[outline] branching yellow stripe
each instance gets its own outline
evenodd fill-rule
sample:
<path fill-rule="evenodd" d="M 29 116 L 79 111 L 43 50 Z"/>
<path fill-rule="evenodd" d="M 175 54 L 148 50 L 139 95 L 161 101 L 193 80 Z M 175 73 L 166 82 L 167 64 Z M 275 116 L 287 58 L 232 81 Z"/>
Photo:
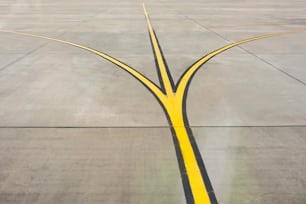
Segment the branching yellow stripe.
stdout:
<path fill-rule="evenodd" d="M 264 35 L 247 39 L 243 40 L 230 44 L 218 49 L 218 50 L 212 52 L 198 60 L 193 66 L 189 68 L 189 69 L 183 76 L 177 87 L 177 89 L 176 94 L 180 96 L 177 97 L 182 98 L 183 96 L 187 85 L 191 79 L 193 75 L 202 65 L 213 57 L 229 49 L 239 45 L 245 43 L 266 38 L 274 37 L 283 35 L 296 33 L 301 32 L 306 32 L 306 30 L 295 30 L 297 31 L 286 32 Z"/>
<path fill-rule="evenodd" d="M 165 98 L 164 94 L 163 93 L 160 89 L 159 87 L 158 87 L 147 78 L 145 76 L 138 72 L 133 68 L 108 55 L 104 53 L 88 47 L 82 45 L 67 41 L 49 37 L 45 36 L 32 34 L 21 32 L 9 30 L 0 30 L 0 32 L 6 33 L 10 33 L 20 35 L 38 38 L 40 38 L 70 45 L 86 50 L 99 56 L 109 61 L 123 69 L 143 83 L 146 87 L 152 91 L 157 97 L 161 99 Z"/>
<path fill-rule="evenodd" d="M 170 80 L 170 78 L 166 69 L 166 66 L 163 60 L 162 54 L 160 49 L 158 45 L 157 39 L 154 32 L 153 28 L 151 24 L 150 19 L 145 7 L 145 4 L 143 4 L 144 13 L 145 15 L 149 31 L 150 36 L 152 41 L 153 46 L 156 56 L 158 65 L 161 75 L 162 79 L 165 89 L 166 93 L 168 96 L 173 95 L 174 90 L 173 89 Z"/>
<path fill-rule="evenodd" d="M 201 58 L 185 72 L 178 83 L 176 92 L 175 93 L 171 84 L 170 77 L 165 66 L 160 48 L 159 48 L 157 40 L 147 12 L 145 6 L 143 5 L 144 12 L 153 46 L 156 56 L 163 84 L 165 88 L 166 94 L 163 93 L 162 90 L 147 78 L 133 68 L 106 54 L 88 47 L 71 42 L 44 36 L 25 33 L 21 32 L 6 30 L 0 30 L 0 32 L 10 33 L 32 37 L 40 38 L 54 41 L 74 46 L 86 50 L 99 56 L 109 61 L 125 70 L 141 82 L 154 94 L 164 107 L 167 113 L 179 144 L 179 148 L 183 157 L 183 161 L 195 204 L 211 204 L 210 199 L 203 179 L 201 173 L 201 171 L 197 162 L 194 150 L 191 144 L 184 119 L 183 107 L 184 99 L 185 101 L 184 95 L 192 77 L 195 73 L 202 65 L 213 57 L 229 49 L 244 43 L 271 37 L 300 32 L 305 32 L 305 30 L 294 31 L 290 32 L 285 32 L 260 36 L 239 41 L 225 46 Z"/>
<path fill-rule="evenodd" d="M 153 46 L 156 56 L 158 64 L 158 67 L 160 71 L 162 80 L 165 87 L 167 98 L 166 100 L 161 100 L 164 107 L 167 112 L 172 125 L 176 134 L 179 145 L 180 150 L 182 154 L 184 164 L 188 178 L 188 181 L 190 185 L 194 201 L 195 204 L 210 204 L 210 200 L 202 177 L 201 172 L 197 163 L 195 155 L 187 133 L 183 117 L 183 108 L 182 106 L 183 98 L 179 98 L 174 95 L 174 91 L 171 85 L 170 78 L 166 69 L 158 43 L 152 26 L 147 12 L 144 3 L 143 5 L 144 13 L 146 18 L 150 36 L 152 41 Z"/>

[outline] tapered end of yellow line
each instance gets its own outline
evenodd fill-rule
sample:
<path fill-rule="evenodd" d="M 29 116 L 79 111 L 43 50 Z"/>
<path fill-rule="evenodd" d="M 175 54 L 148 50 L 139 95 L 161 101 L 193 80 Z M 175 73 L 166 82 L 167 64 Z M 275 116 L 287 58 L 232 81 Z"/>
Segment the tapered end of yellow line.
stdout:
<path fill-rule="evenodd" d="M 146 6 L 145 8 L 145 3 L 143 2 L 142 6 L 143 4 L 143 8 L 145 15 L 147 15 Z"/>
<path fill-rule="evenodd" d="M 296 30 L 292 32 L 306 32 L 306 29 L 299 29 L 301 30 Z"/>
<path fill-rule="evenodd" d="M 277 33 L 274 35 L 279 35 L 277 34 L 282 35 L 291 34 L 303 32 L 306 32 L 306 29 L 301 29 L 297 30 L 294 30 L 285 32 Z"/>
<path fill-rule="evenodd" d="M 0 32 L 13 32 L 9 30 L 6 30 L 0 29 Z"/>

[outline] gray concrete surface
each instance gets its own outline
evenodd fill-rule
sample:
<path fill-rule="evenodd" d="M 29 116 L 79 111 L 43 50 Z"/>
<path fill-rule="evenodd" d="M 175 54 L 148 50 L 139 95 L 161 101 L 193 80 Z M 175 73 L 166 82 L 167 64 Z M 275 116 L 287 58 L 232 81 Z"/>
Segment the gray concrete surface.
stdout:
<path fill-rule="evenodd" d="M 183 189 L 170 132 L 167 128 L 168 123 L 158 103 L 142 85 L 123 71 L 103 59 L 77 48 L 45 40 L 4 33 L 0 33 L 0 204 L 103 203 L 115 204 L 130 203 L 185 203 Z M 187 101 L 187 113 L 218 200 L 220 204 L 306 204 L 306 61 L 306 32 L 292 35 L 282 36 L 249 43 L 230 50 L 214 58 L 197 73 L 191 84 Z M 306 28 L 306 1 L 288 1 L 235 1 L 231 0 L 211 1 L 192 0 L 188 1 L 161 0 L 157 2 L 149 0 L 145 2 L 174 79 L 178 79 L 181 73 L 197 59 L 205 54 L 230 42 L 260 35 Z M 132 66 L 157 83 L 156 71 L 141 1 L 90 1 L 0 0 L 0 29 L 16 30 L 30 33 L 46 35 L 83 44 L 108 53 Z"/>

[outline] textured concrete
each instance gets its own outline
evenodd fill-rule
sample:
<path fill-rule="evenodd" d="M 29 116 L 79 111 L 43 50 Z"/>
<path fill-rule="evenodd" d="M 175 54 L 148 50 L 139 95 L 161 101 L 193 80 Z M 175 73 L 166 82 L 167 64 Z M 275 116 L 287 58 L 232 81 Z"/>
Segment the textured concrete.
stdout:
<path fill-rule="evenodd" d="M 142 203 L 184 203 L 185 199 L 175 153 L 167 121 L 159 104 L 139 82 L 107 61 L 77 48 L 45 40 L 5 33 L 0 34 L 0 203 L 18 204 L 73 203 Z M 306 68 L 306 32 L 251 42 L 232 49 L 212 59 L 196 75 L 191 84 L 187 101 L 187 113 L 211 180 L 220 204 L 302 204 L 306 203 Z M 182 72 L 200 57 L 230 42 L 260 35 L 306 28 L 306 2 L 297 0 L 289 1 L 235 1 L 231 0 L 211 1 L 193 0 L 189 1 L 163 0 L 157 2 L 149 0 L 145 2 L 174 79 L 178 79 Z M 0 28 L 50 36 L 86 45 L 105 52 L 132 66 L 158 84 L 156 72 L 141 1 L 103 1 L 99 0 L 75 1 L 18 0 L 14 1 L 2 0 L 0 4 Z"/>
<path fill-rule="evenodd" d="M 0 203 L 46 203 L 50 204 L 59 203 L 68 204 L 79 203 L 173 203 L 183 203 L 183 189 L 179 177 L 179 171 L 177 166 L 176 157 L 170 134 L 166 128 L 162 129 L 150 128 L 141 129 L 117 128 L 81 129 L 77 128 L 65 129 L 43 129 L 39 128 L 31 129 L 1 129 L 0 134 L 1 143 L 0 148 L 0 167 Z"/>
<path fill-rule="evenodd" d="M 239 127 L 217 128 L 209 128 L 194 128 L 194 132 L 203 157 L 206 163 L 208 171 L 213 182 L 216 194 L 220 203 L 256 204 L 267 203 L 272 203 L 285 204 L 289 203 L 300 204 L 305 203 L 306 199 L 306 163 L 305 128 L 301 127 Z"/>

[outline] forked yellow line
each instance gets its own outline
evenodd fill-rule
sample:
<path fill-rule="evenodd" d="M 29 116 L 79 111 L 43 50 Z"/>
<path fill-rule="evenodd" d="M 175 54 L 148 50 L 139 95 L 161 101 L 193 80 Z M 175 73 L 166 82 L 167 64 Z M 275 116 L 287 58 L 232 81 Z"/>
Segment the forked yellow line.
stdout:
<path fill-rule="evenodd" d="M 210 195 L 214 192 L 208 192 L 207 187 L 207 183 L 204 183 L 204 179 L 197 159 L 195 150 L 190 140 L 190 132 L 188 132 L 186 125 L 187 118 L 184 118 L 186 114 L 184 106 L 186 99 L 187 90 L 193 76 L 201 66 L 215 56 L 229 49 L 247 42 L 278 36 L 300 32 L 305 32 L 305 30 L 278 33 L 260 36 L 243 40 L 229 44 L 214 51 L 206 55 L 198 60 L 189 68 L 185 72 L 178 83 L 175 90 L 171 83 L 170 73 L 168 73 L 158 41 L 153 29 L 148 13 L 144 5 L 143 7 L 148 27 L 153 49 L 155 54 L 162 83 L 164 85 L 166 93 L 163 93 L 162 89 L 156 85 L 146 77 L 131 67 L 104 53 L 82 45 L 67 41 L 40 35 L 36 35 L 22 32 L 7 30 L 0 30 L 0 32 L 9 33 L 32 37 L 54 41 L 74 46 L 86 50 L 103 58 L 122 68 L 141 82 L 152 92 L 160 102 L 164 109 L 169 119 L 170 124 L 174 131 L 175 137 L 177 139 L 178 147 L 181 154 L 189 186 L 191 190 L 193 203 L 198 204 L 212 204 Z"/>

